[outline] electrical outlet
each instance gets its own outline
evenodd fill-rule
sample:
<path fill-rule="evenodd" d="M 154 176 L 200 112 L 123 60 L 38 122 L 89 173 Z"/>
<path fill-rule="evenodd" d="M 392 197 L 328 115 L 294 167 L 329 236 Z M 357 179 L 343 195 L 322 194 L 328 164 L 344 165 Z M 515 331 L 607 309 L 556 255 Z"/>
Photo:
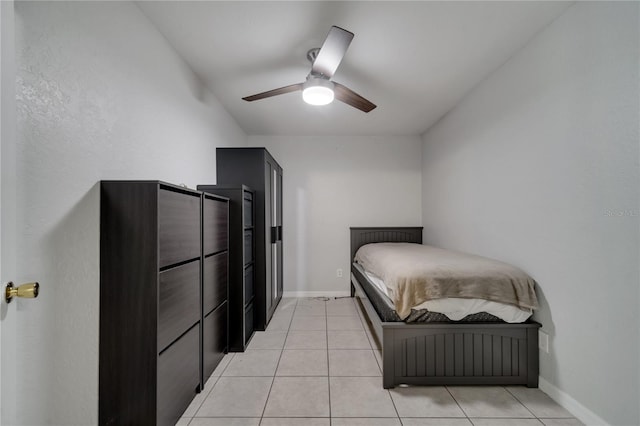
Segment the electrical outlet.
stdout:
<path fill-rule="evenodd" d="M 540 331 L 539 332 L 539 349 L 544 352 L 548 354 L 549 352 L 549 335 L 544 332 Z"/>
<path fill-rule="evenodd" d="M 343 277 L 343 270 L 340 268 L 339 267 L 336 271 L 336 276 L 339 278 Z"/>

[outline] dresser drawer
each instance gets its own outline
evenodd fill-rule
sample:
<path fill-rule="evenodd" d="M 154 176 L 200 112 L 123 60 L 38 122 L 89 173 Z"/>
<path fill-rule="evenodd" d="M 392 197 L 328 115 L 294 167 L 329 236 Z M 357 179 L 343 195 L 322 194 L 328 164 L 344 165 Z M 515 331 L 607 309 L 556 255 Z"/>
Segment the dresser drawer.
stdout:
<path fill-rule="evenodd" d="M 244 233 L 244 249 L 243 247 L 244 255 L 244 265 L 253 262 L 253 230 L 245 230 Z"/>
<path fill-rule="evenodd" d="M 221 251 L 227 250 L 228 246 L 228 201 L 209 198 L 205 195 L 203 206 L 203 245 L 204 255 L 215 253 Z"/>
<path fill-rule="evenodd" d="M 252 335 L 254 331 L 254 306 L 252 302 L 250 305 L 246 307 L 245 311 L 244 326 L 244 343 L 246 344 Z"/>
<path fill-rule="evenodd" d="M 205 380 L 209 377 L 221 360 L 227 348 L 227 303 L 225 302 L 215 310 L 206 316 L 203 323 L 203 376 Z"/>
<path fill-rule="evenodd" d="M 200 304 L 200 261 L 198 260 L 161 272 L 159 279 L 159 307 L 158 330 L 158 351 L 162 350 L 199 320 Z"/>
<path fill-rule="evenodd" d="M 203 272 L 203 312 L 205 315 L 225 300 L 227 299 L 228 253 L 226 252 L 205 258 Z"/>
<path fill-rule="evenodd" d="M 248 304 L 254 296 L 254 269 L 253 264 L 244 269 L 244 305 Z"/>
<path fill-rule="evenodd" d="M 160 188 L 158 196 L 159 244 L 159 264 L 160 268 L 183 261 L 196 258 L 200 256 L 200 196 L 176 192 Z"/>
<path fill-rule="evenodd" d="M 200 383 L 199 358 L 199 333 L 200 329 L 199 324 L 194 326 L 183 336 L 164 351 L 158 358 L 157 373 L 157 410 L 158 416 L 156 425 L 174 426 L 178 420 L 195 396 Z"/>
<path fill-rule="evenodd" d="M 245 193 L 243 200 L 243 225 L 246 227 L 251 227 L 254 225 L 253 220 L 253 202 L 251 193 Z"/>

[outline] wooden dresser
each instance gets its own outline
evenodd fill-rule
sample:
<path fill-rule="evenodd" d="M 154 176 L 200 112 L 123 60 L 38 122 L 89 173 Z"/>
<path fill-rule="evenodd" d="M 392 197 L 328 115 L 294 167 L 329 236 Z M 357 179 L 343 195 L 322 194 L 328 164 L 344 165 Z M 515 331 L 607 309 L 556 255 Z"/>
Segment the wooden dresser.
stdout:
<path fill-rule="evenodd" d="M 254 191 L 244 185 L 198 185 L 197 189 L 206 193 L 216 194 L 229 198 L 229 233 L 230 237 L 229 254 L 229 351 L 236 352 L 244 352 L 254 332 L 254 299 L 255 293 L 254 282 L 255 247 L 254 240 Z"/>
<path fill-rule="evenodd" d="M 227 294 L 228 200 L 158 181 L 102 181 L 101 186 L 100 231 L 100 335 L 99 358 L 99 425 L 174 425 L 222 357 L 227 345 Z"/>
<path fill-rule="evenodd" d="M 203 194 L 203 201 L 203 269 L 202 291 L 203 317 L 203 385 L 223 357 L 228 345 L 228 301 L 229 247 L 229 204 L 228 199 L 210 194 Z"/>

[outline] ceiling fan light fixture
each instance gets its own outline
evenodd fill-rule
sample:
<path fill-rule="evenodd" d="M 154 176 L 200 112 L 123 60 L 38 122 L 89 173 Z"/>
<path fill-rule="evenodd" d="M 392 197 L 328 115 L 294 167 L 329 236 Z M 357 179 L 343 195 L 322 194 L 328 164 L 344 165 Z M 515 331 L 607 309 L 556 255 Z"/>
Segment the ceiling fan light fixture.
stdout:
<path fill-rule="evenodd" d="M 366 99 L 345 86 L 331 80 L 353 38 L 354 34 L 340 27 L 332 26 L 325 40 L 320 48 L 313 48 L 307 52 L 307 58 L 311 63 L 311 69 L 305 82 L 293 84 L 242 98 L 248 102 L 255 101 L 292 92 L 302 91 L 303 100 L 307 103 L 313 105 L 328 105 L 335 99 L 359 110 L 367 113 L 376 108 L 376 105 Z"/>
<path fill-rule="evenodd" d="M 309 78 L 304 84 L 302 94 L 303 99 L 307 104 L 319 106 L 330 104 L 334 99 L 334 90 L 333 92 L 334 85 L 331 81 L 321 78 Z"/>

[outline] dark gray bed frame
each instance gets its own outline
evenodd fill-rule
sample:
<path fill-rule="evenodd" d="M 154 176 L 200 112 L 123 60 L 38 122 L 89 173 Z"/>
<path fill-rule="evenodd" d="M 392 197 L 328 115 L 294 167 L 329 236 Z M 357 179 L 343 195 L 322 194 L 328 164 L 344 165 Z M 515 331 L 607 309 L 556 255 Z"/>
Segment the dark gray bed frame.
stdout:
<path fill-rule="evenodd" d="M 382 352 L 383 366 L 383 388 L 392 388 L 400 384 L 414 385 L 525 385 L 529 387 L 538 387 L 539 366 L 538 331 L 540 324 L 533 321 L 515 324 L 507 323 L 424 323 L 382 322 L 360 283 L 366 279 L 353 265 L 351 271 L 351 295 L 356 297 L 364 311 Z M 422 243 L 422 227 L 351 227 L 351 263 L 358 248 L 365 244 L 377 242 L 405 242 Z"/>

